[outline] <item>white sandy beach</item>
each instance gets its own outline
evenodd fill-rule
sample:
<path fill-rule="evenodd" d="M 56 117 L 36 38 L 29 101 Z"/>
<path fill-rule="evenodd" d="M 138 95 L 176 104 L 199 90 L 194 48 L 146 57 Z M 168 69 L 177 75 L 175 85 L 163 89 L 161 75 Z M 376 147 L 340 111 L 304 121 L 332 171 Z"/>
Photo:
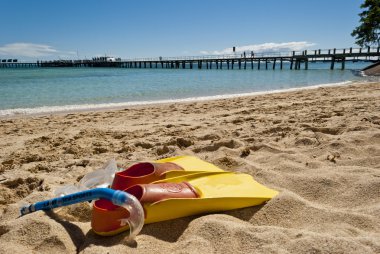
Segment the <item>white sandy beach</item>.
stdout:
<path fill-rule="evenodd" d="M 380 83 L 355 84 L 209 101 L 140 106 L 120 109 L 39 116 L 21 116 L 0 119 L 0 253 L 367 253 L 380 253 Z M 19 204 L 35 202 L 53 197 L 54 190 L 63 185 L 76 183 L 83 175 L 100 167 L 110 158 L 115 158 L 119 164 L 128 165 L 137 161 L 149 161 L 178 155 L 192 155 L 217 165 L 225 170 L 248 173 L 257 181 L 281 193 L 265 205 L 215 214 L 195 216 L 146 225 L 133 244 L 125 242 L 125 233 L 112 237 L 99 237 L 90 230 L 91 208 L 87 203 L 73 208 L 67 207 L 53 213 L 38 212 L 19 218 Z"/>

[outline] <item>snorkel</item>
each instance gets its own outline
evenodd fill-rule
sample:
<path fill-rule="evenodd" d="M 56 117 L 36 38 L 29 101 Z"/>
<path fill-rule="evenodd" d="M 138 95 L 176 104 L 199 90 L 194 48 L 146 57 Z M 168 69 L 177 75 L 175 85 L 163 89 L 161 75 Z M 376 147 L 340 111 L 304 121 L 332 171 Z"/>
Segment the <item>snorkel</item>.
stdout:
<path fill-rule="evenodd" d="M 139 201 L 133 196 L 125 192 L 119 190 L 115 190 L 107 188 L 96 188 L 92 189 L 70 194 L 64 196 L 51 199 L 24 206 L 20 210 L 21 216 L 34 212 L 41 210 L 50 210 L 54 208 L 71 205 L 73 204 L 99 199 L 106 199 L 110 201 L 115 205 L 120 206 L 126 209 L 129 213 L 129 217 L 124 219 L 120 219 L 121 226 L 129 225 L 130 230 L 130 234 L 127 238 L 133 240 L 141 230 L 144 224 L 144 212 L 142 207 Z"/>

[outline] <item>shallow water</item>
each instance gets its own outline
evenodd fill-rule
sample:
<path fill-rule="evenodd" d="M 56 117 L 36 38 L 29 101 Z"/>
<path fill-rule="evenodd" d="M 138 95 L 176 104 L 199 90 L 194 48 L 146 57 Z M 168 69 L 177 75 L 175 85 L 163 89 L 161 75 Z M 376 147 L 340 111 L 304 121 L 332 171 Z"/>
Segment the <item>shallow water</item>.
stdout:
<path fill-rule="evenodd" d="M 8 115 L 18 113 L 34 113 L 96 108 L 97 106 L 106 107 L 111 106 L 144 104 L 161 101 L 179 101 L 191 98 L 195 99 L 201 97 L 217 96 L 221 97 L 237 94 L 312 86 L 316 85 L 338 83 L 357 80 L 365 80 L 364 77 L 357 76 L 353 70 L 359 70 L 370 63 L 346 63 L 346 70 L 329 70 L 329 63 L 309 63 L 309 70 L 289 70 L 289 64 L 284 62 L 284 69 L 280 70 L 278 64 L 273 71 L 271 63 L 268 70 L 263 69 L 264 64 L 259 71 L 256 64 L 251 70 L 251 65 L 247 63 L 247 70 L 241 69 L 228 70 L 225 65 L 222 70 L 217 70 L 214 65 L 212 70 L 184 69 L 135 69 L 113 68 L 47 68 L 25 69 L 0 69 L 0 115 Z M 340 67 L 339 63 L 336 68 Z"/>

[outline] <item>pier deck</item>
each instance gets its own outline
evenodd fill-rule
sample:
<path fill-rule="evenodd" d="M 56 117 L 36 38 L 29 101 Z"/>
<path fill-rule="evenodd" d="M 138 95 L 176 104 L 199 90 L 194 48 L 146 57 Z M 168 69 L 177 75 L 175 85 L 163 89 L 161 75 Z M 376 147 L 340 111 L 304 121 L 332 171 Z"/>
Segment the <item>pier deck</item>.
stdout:
<path fill-rule="evenodd" d="M 345 63 L 348 61 L 367 61 L 375 62 L 380 60 L 380 48 L 369 48 L 357 48 L 318 50 L 310 50 L 286 52 L 259 53 L 249 52 L 245 52 L 241 54 L 199 56 L 142 58 L 128 59 L 113 61 L 85 60 L 60 60 L 48 61 L 26 62 L 0 62 L 0 68 L 30 68 L 53 67 L 103 67 L 126 68 L 156 68 L 179 69 L 191 69 L 195 68 L 202 69 L 204 68 L 209 69 L 215 68 L 216 69 L 232 69 L 236 68 L 241 69 L 253 68 L 262 69 L 284 69 L 284 62 L 289 63 L 289 69 L 299 70 L 300 68 L 308 69 L 309 62 L 330 62 L 330 69 L 335 69 L 336 63 L 340 63 L 340 69 L 345 69 Z"/>

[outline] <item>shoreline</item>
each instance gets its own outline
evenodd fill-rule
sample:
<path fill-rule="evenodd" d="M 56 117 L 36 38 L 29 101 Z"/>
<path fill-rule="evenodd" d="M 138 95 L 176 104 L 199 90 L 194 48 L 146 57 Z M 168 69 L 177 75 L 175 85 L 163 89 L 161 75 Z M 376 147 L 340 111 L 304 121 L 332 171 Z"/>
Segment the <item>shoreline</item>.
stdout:
<path fill-rule="evenodd" d="M 0 119 L 6 119 L 24 117 L 33 117 L 51 115 L 55 115 L 89 112 L 120 110 L 127 108 L 131 108 L 162 105 L 180 103 L 185 103 L 200 102 L 230 99 L 242 97 L 252 97 L 270 94 L 284 93 L 323 88 L 345 86 L 356 84 L 365 84 L 378 83 L 375 81 L 370 81 L 366 82 L 360 81 L 344 81 L 344 82 L 321 84 L 316 85 L 274 90 L 232 94 L 196 97 L 192 97 L 181 99 L 172 99 L 152 101 L 142 101 L 128 102 L 112 103 L 90 104 L 69 105 L 59 106 L 45 106 L 33 108 L 26 108 L 8 109 L 0 110 Z"/>

